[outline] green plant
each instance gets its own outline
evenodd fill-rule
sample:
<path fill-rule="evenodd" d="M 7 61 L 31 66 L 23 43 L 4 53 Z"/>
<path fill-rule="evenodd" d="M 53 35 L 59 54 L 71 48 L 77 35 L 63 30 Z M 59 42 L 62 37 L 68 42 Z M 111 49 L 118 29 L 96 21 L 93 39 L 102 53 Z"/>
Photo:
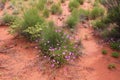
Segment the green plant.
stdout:
<path fill-rule="evenodd" d="M 7 0 L 1 0 L 1 3 L 5 4 Z"/>
<path fill-rule="evenodd" d="M 75 0 L 77 1 L 81 4 L 85 3 L 84 2 L 84 0 Z"/>
<path fill-rule="evenodd" d="M 62 14 L 62 10 L 60 6 L 61 5 L 55 4 L 53 4 L 51 8 L 51 13 L 54 14 Z"/>
<path fill-rule="evenodd" d="M 49 16 L 49 10 L 48 9 L 44 9 L 43 14 L 44 17 L 48 18 Z"/>
<path fill-rule="evenodd" d="M 101 20 L 95 20 L 92 24 L 95 30 L 96 29 L 102 29 L 102 30 L 106 28 L 107 26 L 107 24 L 104 24 L 106 23 Z"/>
<path fill-rule="evenodd" d="M 37 6 L 38 9 L 42 11 L 43 10 L 44 10 L 45 5 L 47 2 L 47 0 L 39 0 Z"/>
<path fill-rule="evenodd" d="M 76 0 L 70 0 L 69 5 L 70 10 L 72 11 L 74 9 L 79 7 L 79 2 Z"/>
<path fill-rule="evenodd" d="M 116 67 L 116 65 L 112 63 L 108 65 L 108 69 L 115 69 Z"/>
<path fill-rule="evenodd" d="M 64 4 L 65 0 L 60 0 L 62 4 L 63 2 Z"/>
<path fill-rule="evenodd" d="M 103 55 L 107 54 L 107 50 L 102 50 L 102 54 L 105 54 Z"/>
<path fill-rule="evenodd" d="M 69 62 L 67 61 L 72 59 L 72 58 L 77 56 L 77 53 L 75 49 L 74 50 L 74 45 L 69 41 L 69 37 L 68 39 L 61 30 L 59 30 L 52 26 L 48 25 L 48 27 L 44 27 L 41 34 L 40 49 L 41 47 L 42 53 L 46 56 L 48 56 L 51 60 L 52 65 L 56 66 L 54 65 L 60 66 L 66 63 L 67 62 Z"/>
<path fill-rule="evenodd" d="M 116 50 L 120 50 L 120 42 L 111 42 L 110 44 L 111 48 Z"/>
<path fill-rule="evenodd" d="M 67 19 L 66 23 L 68 28 L 74 28 L 76 25 L 78 21 L 78 19 L 76 17 L 72 16 L 71 16 Z"/>
<path fill-rule="evenodd" d="M 9 14 L 5 14 L 3 17 L 3 22 L 8 25 L 12 24 L 12 21 L 13 23 L 16 18 L 15 16 Z"/>
<path fill-rule="evenodd" d="M 38 34 L 35 34 L 39 32 L 40 27 L 39 29 L 40 26 L 37 25 L 42 25 L 43 22 L 44 24 L 44 19 L 43 18 L 39 16 L 37 9 L 32 8 L 30 9 L 23 13 L 25 14 L 23 15 L 22 19 L 20 18 L 22 20 L 15 20 L 17 21 L 13 22 L 13 25 L 11 27 L 13 31 L 11 32 L 17 32 L 22 35 L 29 39 L 31 39 L 32 38 L 33 40 L 33 35 L 35 37 L 39 35 L 40 34 L 36 35 Z"/>
<path fill-rule="evenodd" d="M 99 7 L 94 7 L 90 14 L 91 19 L 95 19 L 104 15 L 104 9 Z"/>
<path fill-rule="evenodd" d="M 112 55 L 112 57 L 117 58 L 120 56 L 120 54 L 117 52 L 113 52 Z"/>

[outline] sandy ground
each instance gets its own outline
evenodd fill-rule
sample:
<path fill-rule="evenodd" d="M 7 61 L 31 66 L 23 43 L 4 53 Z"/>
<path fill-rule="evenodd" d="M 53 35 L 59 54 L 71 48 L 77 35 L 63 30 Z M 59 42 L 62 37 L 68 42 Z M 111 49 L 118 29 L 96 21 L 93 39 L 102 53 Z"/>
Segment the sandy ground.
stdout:
<path fill-rule="evenodd" d="M 120 80 L 120 58 L 116 59 L 112 58 L 111 55 L 112 50 L 106 45 L 98 43 L 98 41 L 101 41 L 97 37 L 92 34 L 93 30 L 92 29 L 89 25 L 89 22 L 84 23 L 86 24 L 78 24 L 76 31 L 75 37 L 77 37 L 74 39 L 81 39 L 83 46 L 82 52 L 85 53 L 74 62 L 70 63 L 70 64 L 58 69 L 55 69 L 51 68 L 47 60 L 39 56 L 39 51 L 37 48 L 35 43 L 28 42 L 28 41 L 20 37 L 14 38 L 16 37 L 8 33 L 9 29 L 8 26 L 0 26 L 0 80 Z M 61 7 L 66 10 L 64 10 L 62 15 L 67 15 L 64 19 L 70 14 L 68 8 L 65 8 L 68 6 L 68 2 L 70 1 L 66 1 L 66 3 L 61 5 L 66 5 Z M 109 71 L 108 66 L 111 62 L 112 63 L 116 64 L 116 69 L 110 70 Z M 62 22 L 59 22 L 58 17 L 57 17 L 53 15 L 51 18 L 58 22 L 60 24 L 56 24 L 59 26 L 63 25 Z M 102 55 L 101 52 L 102 49 L 106 49 L 109 53 L 106 55 Z M 85 25 L 89 26 L 86 28 L 83 26 Z M 83 3 L 86 4 L 82 6 L 85 6 L 89 3 Z M 86 6 L 85 9 L 87 9 Z M 2 14 L 1 11 L 0 14 Z M 86 38 L 87 35 L 87 40 Z"/>

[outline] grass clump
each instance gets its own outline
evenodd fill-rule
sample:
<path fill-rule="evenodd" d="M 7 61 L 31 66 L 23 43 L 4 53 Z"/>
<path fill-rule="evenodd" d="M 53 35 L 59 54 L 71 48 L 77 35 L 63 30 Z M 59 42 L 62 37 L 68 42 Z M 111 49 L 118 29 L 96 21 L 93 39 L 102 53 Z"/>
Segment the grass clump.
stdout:
<path fill-rule="evenodd" d="M 37 8 L 41 11 L 43 11 L 45 7 L 45 5 L 47 2 L 47 0 L 39 0 L 37 4 Z"/>
<path fill-rule="evenodd" d="M 66 63 L 70 60 L 72 60 L 76 58 L 77 57 L 77 53 L 75 49 L 73 44 L 69 41 L 69 37 L 68 39 L 65 34 L 60 30 L 57 29 L 52 26 L 48 26 L 50 27 L 45 27 L 42 32 L 41 35 L 42 35 L 41 38 L 42 40 L 40 42 L 40 47 L 44 55 L 49 57 L 51 60 L 52 65 L 54 66 L 57 65 L 55 66 L 60 66 Z"/>
<path fill-rule="evenodd" d="M 15 21 L 16 17 L 12 15 L 8 14 L 5 14 L 2 19 L 4 20 L 2 21 L 6 24 L 4 25 L 10 25 Z"/>
<path fill-rule="evenodd" d="M 75 0 L 77 1 L 81 4 L 85 3 L 84 2 L 84 0 Z"/>
<path fill-rule="evenodd" d="M 118 58 L 120 55 L 118 52 L 113 52 L 111 56 L 115 58 Z"/>
<path fill-rule="evenodd" d="M 116 50 L 120 50 L 120 42 L 111 42 L 110 44 L 111 48 Z"/>
<path fill-rule="evenodd" d="M 30 9 L 24 12 L 24 14 L 22 18 L 19 18 L 22 20 L 16 20 L 11 27 L 13 30 L 12 32 L 20 32 L 18 33 L 24 36 L 29 39 L 32 39 L 33 39 L 32 33 L 33 34 L 38 32 L 40 32 L 36 30 L 40 30 L 37 28 L 41 26 L 37 26 L 40 25 L 44 22 L 44 19 L 43 18 L 39 16 L 38 11 L 37 9 L 33 8 Z M 34 35 L 35 37 L 37 36 L 35 35 Z M 31 37 L 32 35 L 32 38 Z"/>
<path fill-rule="evenodd" d="M 105 12 L 103 8 L 98 7 L 94 7 L 90 14 L 91 19 L 95 19 L 104 15 L 104 11 Z"/>
<path fill-rule="evenodd" d="M 53 4 L 51 8 L 51 13 L 54 14 L 62 14 L 62 10 L 59 4 Z"/>
<path fill-rule="evenodd" d="M 103 55 L 107 54 L 107 50 L 102 50 L 102 54 L 105 54 Z"/>
<path fill-rule="evenodd" d="M 47 18 L 49 17 L 49 11 L 46 7 L 46 9 L 44 9 L 43 14 L 44 17 Z"/>
<path fill-rule="evenodd" d="M 70 11 L 74 10 L 74 9 L 79 7 L 79 2 L 76 0 L 70 0 L 69 5 Z"/>
<path fill-rule="evenodd" d="M 108 65 L 108 69 L 115 69 L 116 67 L 116 65 L 112 63 Z"/>

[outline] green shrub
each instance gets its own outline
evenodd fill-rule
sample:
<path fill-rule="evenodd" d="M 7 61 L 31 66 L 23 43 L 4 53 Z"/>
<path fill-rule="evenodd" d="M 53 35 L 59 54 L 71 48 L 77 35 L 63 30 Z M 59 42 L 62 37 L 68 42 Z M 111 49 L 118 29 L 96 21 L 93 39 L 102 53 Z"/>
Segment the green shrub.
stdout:
<path fill-rule="evenodd" d="M 116 67 L 116 65 L 112 63 L 108 65 L 108 69 L 115 69 Z"/>
<path fill-rule="evenodd" d="M 75 17 L 73 16 L 72 16 L 68 17 L 68 18 L 66 22 L 68 28 L 74 28 L 76 25 L 78 21 L 79 20 Z"/>
<path fill-rule="evenodd" d="M 107 54 L 107 50 L 102 50 L 102 54 L 105 54 L 103 55 Z"/>
<path fill-rule="evenodd" d="M 94 7 L 90 14 L 91 19 L 95 19 L 104 15 L 104 9 L 99 7 Z"/>
<path fill-rule="evenodd" d="M 76 0 L 71 0 L 69 3 L 69 7 L 71 11 L 74 9 L 79 7 L 79 2 Z"/>
<path fill-rule="evenodd" d="M 112 55 L 112 57 L 117 58 L 120 56 L 120 54 L 117 52 L 113 52 Z"/>
<path fill-rule="evenodd" d="M 37 6 L 38 9 L 42 11 L 43 10 L 44 10 L 45 5 L 47 1 L 48 0 L 39 0 Z"/>
<path fill-rule="evenodd" d="M 116 50 L 120 50 L 120 42 L 111 42 L 110 44 L 111 48 Z"/>
<path fill-rule="evenodd" d="M 48 9 L 44 9 L 43 14 L 44 17 L 48 18 L 49 16 L 49 10 Z"/>
<path fill-rule="evenodd" d="M 74 9 L 71 14 L 71 16 L 67 18 L 66 23 L 68 28 L 74 28 L 79 21 L 81 21 L 81 22 L 87 19 L 88 19 L 89 15 L 89 11 L 81 9 L 77 10 L 79 9 Z"/>
<path fill-rule="evenodd" d="M 8 25 L 12 24 L 16 18 L 15 16 L 9 14 L 5 14 L 3 17 L 3 22 Z"/>
<path fill-rule="evenodd" d="M 1 0 L 1 3 L 5 4 L 7 0 Z"/>
<path fill-rule="evenodd" d="M 51 13 L 54 14 L 62 14 L 62 10 L 60 6 L 61 5 L 55 4 L 53 4 L 51 8 Z"/>
<path fill-rule="evenodd" d="M 47 56 L 51 59 L 52 63 L 52 65 L 55 65 L 60 66 L 64 64 L 70 60 L 77 56 L 77 52 L 76 51 L 73 47 L 74 47 L 72 43 L 70 42 L 68 38 L 66 38 L 66 37 L 61 30 L 58 30 L 53 27 L 49 26 L 48 27 L 44 27 L 41 35 L 42 36 L 41 38 L 42 40 L 40 42 L 40 46 L 43 54 Z"/>
<path fill-rule="evenodd" d="M 15 21 L 11 27 L 13 30 L 14 28 L 13 32 L 18 32 L 22 35 L 29 39 L 33 38 L 33 34 L 35 34 L 39 31 L 36 30 L 40 30 L 37 28 L 40 26 L 37 26 L 38 24 L 41 25 L 43 22 L 44 24 L 44 22 L 43 18 L 39 16 L 37 9 L 30 8 L 32 9 L 27 10 L 24 14 L 21 20 L 19 20 Z M 35 37 L 38 35 L 34 35 Z"/>
<path fill-rule="evenodd" d="M 62 4 L 63 2 L 64 4 L 65 0 L 60 0 Z"/>
<path fill-rule="evenodd" d="M 84 2 L 84 0 L 75 0 L 77 1 L 81 4 L 85 3 Z"/>
<path fill-rule="evenodd" d="M 95 20 L 92 24 L 95 30 L 96 29 L 102 29 L 102 30 L 106 28 L 108 26 L 101 20 Z"/>

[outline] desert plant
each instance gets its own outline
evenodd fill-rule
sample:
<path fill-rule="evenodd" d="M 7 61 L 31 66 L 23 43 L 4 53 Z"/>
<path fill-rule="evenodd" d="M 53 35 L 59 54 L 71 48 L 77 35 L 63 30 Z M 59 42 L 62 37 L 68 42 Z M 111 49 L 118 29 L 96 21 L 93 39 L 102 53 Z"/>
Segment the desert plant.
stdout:
<path fill-rule="evenodd" d="M 42 11 L 43 10 L 44 10 L 45 5 L 47 2 L 47 0 L 38 0 L 37 8 Z"/>
<path fill-rule="evenodd" d="M 102 54 L 105 54 L 103 55 L 107 54 L 107 50 L 102 50 Z"/>
<path fill-rule="evenodd" d="M 99 7 L 94 7 L 90 14 L 91 19 L 95 19 L 104 15 L 104 9 Z"/>
<path fill-rule="evenodd" d="M 108 69 L 115 69 L 116 67 L 116 65 L 112 63 L 108 65 Z"/>
<path fill-rule="evenodd" d="M 74 9 L 79 7 L 79 2 L 76 0 L 70 0 L 69 5 L 70 10 L 72 11 Z"/>
<path fill-rule="evenodd" d="M 120 50 L 120 42 L 111 42 L 110 44 L 111 48 L 116 50 Z"/>
<path fill-rule="evenodd" d="M 77 1 L 81 4 L 85 3 L 84 2 L 84 0 L 75 0 Z"/>
<path fill-rule="evenodd" d="M 48 18 L 49 16 L 49 11 L 46 7 L 46 9 L 44 9 L 43 14 L 44 17 Z"/>
<path fill-rule="evenodd" d="M 118 52 L 113 52 L 111 56 L 115 58 L 118 58 L 120 55 Z"/>
<path fill-rule="evenodd" d="M 57 29 L 52 26 L 46 26 L 48 27 L 44 27 L 41 34 L 40 49 L 41 47 L 42 53 L 46 56 L 47 56 L 51 59 L 52 65 L 55 65 L 60 66 L 72 59 L 77 56 L 77 53 L 75 49 L 74 50 L 74 45 L 68 40 L 70 39 L 65 36 L 67 35 L 64 35 L 62 31 Z"/>
<path fill-rule="evenodd" d="M 54 14 L 62 14 L 62 10 L 59 4 L 53 4 L 51 8 L 51 13 Z"/>
<path fill-rule="evenodd" d="M 13 23 L 16 18 L 15 16 L 9 14 L 5 14 L 3 17 L 3 22 L 8 25 L 12 24 L 12 21 Z"/>

